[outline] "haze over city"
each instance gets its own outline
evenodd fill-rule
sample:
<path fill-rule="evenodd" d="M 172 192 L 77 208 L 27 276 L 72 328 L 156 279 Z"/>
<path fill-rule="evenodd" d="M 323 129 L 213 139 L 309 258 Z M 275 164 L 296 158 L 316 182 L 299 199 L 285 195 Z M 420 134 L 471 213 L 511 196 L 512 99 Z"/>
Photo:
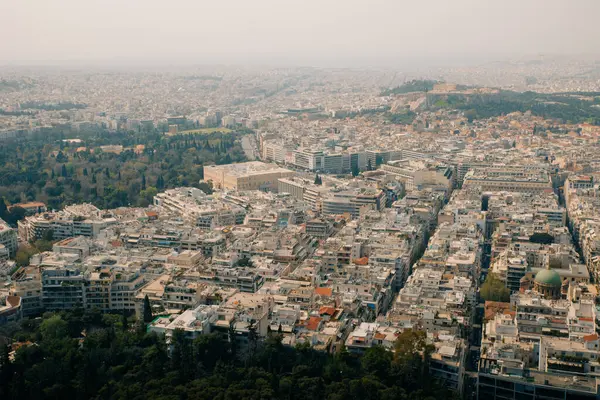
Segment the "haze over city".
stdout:
<path fill-rule="evenodd" d="M 151 63 L 159 65 L 234 63 L 351 67 L 356 66 L 390 66 L 467 63 L 543 54 L 562 55 L 597 54 L 600 29 L 596 19 L 600 12 L 600 2 L 593 0 L 507 0 L 503 1 L 451 0 L 410 1 L 400 0 L 325 0 L 284 1 L 274 0 L 236 0 L 214 1 L 177 0 L 168 2 L 160 0 L 69 0 L 55 1 L 34 0 L 12 2 L 3 7 L 0 35 L 3 39 L 0 62 L 4 64 L 70 64 L 137 65 Z"/>

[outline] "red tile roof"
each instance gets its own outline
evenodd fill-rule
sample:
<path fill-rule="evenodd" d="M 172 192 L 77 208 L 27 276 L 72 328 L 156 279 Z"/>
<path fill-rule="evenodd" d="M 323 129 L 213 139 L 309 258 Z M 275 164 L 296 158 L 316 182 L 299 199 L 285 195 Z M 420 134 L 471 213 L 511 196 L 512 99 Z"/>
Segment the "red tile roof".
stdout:
<path fill-rule="evenodd" d="M 319 314 L 321 315 L 325 314 L 326 315 L 333 316 L 335 313 L 335 308 L 333 307 L 322 306 L 319 310 Z"/>
<path fill-rule="evenodd" d="M 593 341 L 598 340 L 599 337 L 597 333 L 589 335 L 583 337 L 583 339 L 585 342 L 589 342 Z"/>
<path fill-rule="evenodd" d="M 353 262 L 354 264 L 359 265 L 368 265 L 369 260 L 368 257 L 361 257 L 363 258 L 354 259 Z"/>
<path fill-rule="evenodd" d="M 329 297 L 332 296 L 332 288 L 320 287 L 319 288 L 315 288 L 314 293 L 321 296 L 325 296 Z"/>
<path fill-rule="evenodd" d="M 322 318 L 320 317 L 316 317 L 312 316 L 314 317 L 310 317 L 306 324 L 306 327 L 308 330 L 315 331 L 318 329 L 322 320 Z"/>

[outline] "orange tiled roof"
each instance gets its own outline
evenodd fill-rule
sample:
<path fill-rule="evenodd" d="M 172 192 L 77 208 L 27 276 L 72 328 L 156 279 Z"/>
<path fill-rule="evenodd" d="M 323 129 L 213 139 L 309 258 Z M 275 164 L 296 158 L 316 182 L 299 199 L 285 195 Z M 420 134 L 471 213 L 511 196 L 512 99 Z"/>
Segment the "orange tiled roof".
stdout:
<path fill-rule="evenodd" d="M 319 288 L 315 288 L 314 293 L 321 296 L 328 296 L 326 297 L 332 296 L 332 288 L 320 287 Z"/>
<path fill-rule="evenodd" d="M 333 316 L 335 312 L 335 308 L 334 307 L 322 306 L 319 310 L 319 314 L 323 315 L 324 314 L 328 315 Z"/>
<path fill-rule="evenodd" d="M 589 335 L 583 337 L 583 339 L 586 343 L 587 342 L 598 340 L 599 337 L 597 333 Z"/>
<path fill-rule="evenodd" d="M 317 330 L 322 320 L 322 318 L 312 316 L 314 317 L 310 317 L 306 324 L 306 327 L 308 330 L 315 331 Z"/>
<path fill-rule="evenodd" d="M 368 265 L 369 260 L 368 257 L 364 257 L 356 259 L 353 260 L 354 264 L 359 265 Z"/>

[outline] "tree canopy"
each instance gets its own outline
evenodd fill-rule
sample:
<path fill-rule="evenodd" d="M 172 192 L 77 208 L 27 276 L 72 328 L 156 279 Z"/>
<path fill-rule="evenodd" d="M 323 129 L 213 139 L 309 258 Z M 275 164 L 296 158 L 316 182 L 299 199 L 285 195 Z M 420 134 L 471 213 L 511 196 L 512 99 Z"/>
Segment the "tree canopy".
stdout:
<path fill-rule="evenodd" d="M 7 348 L 0 348 L 0 399 L 134 399 L 221 399 L 329 399 L 333 400 L 368 399 L 407 399 L 416 400 L 453 398 L 451 394 L 429 379 L 424 352 L 403 353 L 402 357 L 394 357 L 392 353 L 378 346 L 369 349 L 361 356 L 352 355 L 343 347 L 333 355 L 313 350 L 306 343 L 291 347 L 283 345 L 281 334 L 270 333 L 266 338 L 254 338 L 254 344 L 239 349 L 225 332 L 205 334 L 191 341 L 182 330 L 175 330 L 168 345 L 163 336 L 140 329 L 134 330 L 123 329 L 127 322 L 121 314 L 102 314 L 96 311 L 75 310 L 56 314 L 45 314 L 43 319 L 24 320 L 18 325 L 12 324 L 10 335 L 23 343 L 17 351 L 13 362 L 9 361 Z M 420 334 L 409 333 L 398 347 L 405 349 L 421 349 Z"/>
<path fill-rule="evenodd" d="M 28 140 L 11 139 L 0 142 L 0 198 L 4 196 L 7 205 L 30 201 L 43 201 L 51 209 L 58 209 L 73 203 L 90 202 L 101 208 L 114 208 L 122 206 L 146 206 L 150 203 L 152 192 L 147 192 L 151 187 L 160 190 L 171 187 L 186 186 L 200 187 L 203 176 L 203 166 L 209 164 L 224 164 L 246 160 L 239 140 L 241 133 L 233 132 L 227 134 L 216 132 L 201 135 L 185 134 L 169 136 L 158 132 L 110 131 L 99 128 L 75 132 L 66 127 L 47 128 L 26 138 Z M 17 207 L 4 212 L 0 203 L 0 217 L 13 224 L 25 214 Z M 102 146 L 124 146 L 114 151 Z"/>
<path fill-rule="evenodd" d="M 510 302 L 510 290 L 506 287 L 505 283 L 498 278 L 494 273 L 489 273 L 487 276 L 485 281 L 481 287 L 480 294 L 483 299 L 487 301 L 491 301 Z"/>

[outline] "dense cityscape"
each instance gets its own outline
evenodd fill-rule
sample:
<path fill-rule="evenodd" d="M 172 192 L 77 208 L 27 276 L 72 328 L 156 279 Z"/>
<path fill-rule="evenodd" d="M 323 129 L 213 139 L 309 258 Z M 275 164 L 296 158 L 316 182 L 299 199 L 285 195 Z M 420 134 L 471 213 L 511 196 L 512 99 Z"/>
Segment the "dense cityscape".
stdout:
<path fill-rule="evenodd" d="M 419 400 L 442 399 L 600 399 L 600 62 L 592 56 L 540 55 L 469 64 L 346 68 L 199 64 L 52 66 L 0 63 L 0 399 L 402 399 Z"/>

